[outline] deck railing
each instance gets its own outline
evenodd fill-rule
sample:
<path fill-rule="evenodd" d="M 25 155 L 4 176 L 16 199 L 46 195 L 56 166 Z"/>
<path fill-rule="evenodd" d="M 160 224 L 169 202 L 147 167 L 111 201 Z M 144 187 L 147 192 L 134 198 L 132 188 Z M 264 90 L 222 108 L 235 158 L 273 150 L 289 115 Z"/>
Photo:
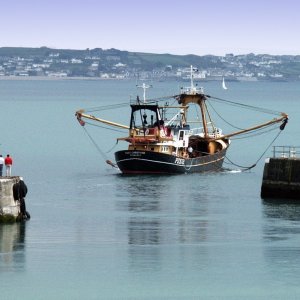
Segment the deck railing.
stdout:
<path fill-rule="evenodd" d="M 210 137 L 215 138 L 222 136 L 222 131 L 221 129 L 216 127 L 208 126 L 207 128 L 208 134 Z M 202 127 L 198 128 L 194 128 L 190 130 L 190 134 L 193 135 L 199 135 L 204 134 L 204 128 Z"/>
<path fill-rule="evenodd" d="M 276 158 L 280 158 L 278 157 L 285 158 L 299 158 L 300 156 L 300 146 L 273 146 L 273 157 Z"/>

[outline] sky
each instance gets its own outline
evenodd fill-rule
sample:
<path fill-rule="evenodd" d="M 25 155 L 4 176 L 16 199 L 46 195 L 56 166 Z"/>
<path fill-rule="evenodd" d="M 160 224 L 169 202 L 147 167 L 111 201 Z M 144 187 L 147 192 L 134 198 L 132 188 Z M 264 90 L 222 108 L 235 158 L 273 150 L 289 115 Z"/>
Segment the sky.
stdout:
<path fill-rule="evenodd" d="M 207 55 L 244 54 L 253 53 L 257 54 L 300 55 L 300 19 L 299 15 L 300 7 L 300 0 L 160 0 L 0 0 L 0 47 L 40 47 L 44 46 L 59 49 L 89 49 L 97 48 L 108 49 L 113 48 L 135 52 Z"/>

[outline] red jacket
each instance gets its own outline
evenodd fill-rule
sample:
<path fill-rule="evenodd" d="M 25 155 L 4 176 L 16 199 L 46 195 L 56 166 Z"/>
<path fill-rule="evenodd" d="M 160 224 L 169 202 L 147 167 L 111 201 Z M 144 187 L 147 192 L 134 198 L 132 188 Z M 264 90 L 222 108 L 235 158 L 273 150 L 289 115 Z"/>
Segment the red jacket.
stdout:
<path fill-rule="evenodd" d="M 11 157 L 6 157 L 5 160 L 5 165 L 12 165 L 13 162 Z"/>

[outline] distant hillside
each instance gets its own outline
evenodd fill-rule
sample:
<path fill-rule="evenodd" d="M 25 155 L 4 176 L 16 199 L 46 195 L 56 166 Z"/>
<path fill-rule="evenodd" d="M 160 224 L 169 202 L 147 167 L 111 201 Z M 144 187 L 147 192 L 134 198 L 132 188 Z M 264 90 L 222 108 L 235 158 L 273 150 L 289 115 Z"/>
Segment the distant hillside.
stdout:
<path fill-rule="evenodd" d="M 50 53 L 57 52 L 65 53 L 72 56 L 75 55 L 79 55 L 85 51 L 81 50 L 75 50 L 57 49 L 53 49 L 45 47 L 35 48 L 12 47 L 11 47 L 4 47 L 0 48 L 0 56 L 13 57 L 17 56 L 22 57 L 45 57 L 49 56 Z"/>
<path fill-rule="evenodd" d="M 17 56 L 25 58 L 43 58 L 48 57 L 52 53 L 59 53 L 61 59 L 67 59 L 74 58 L 83 59 L 88 56 L 102 58 L 112 56 L 118 56 L 123 63 L 134 66 L 139 66 L 147 69 L 155 67 L 163 67 L 167 65 L 171 65 L 174 67 L 186 67 L 191 65 L 200 65 L 204 67 L 213 67 L 217 66 L 217 61 L 213 61 L 211 55 L 204 56 L 190 55 L 155 54 L 151 53 L 144 53 L 123 51 L 115 49 L 114 48 L 105 50 L 99 48 L 82 50 L 60 49 L 54 49 L 45 47 L 35 48 L 4 47 L 3 47 L 0 50 L 0 57 L 15 57 Z"/>
<path fill-rule="evenodd" d="M 186 69 L 191 65 L 195 66 L 201 71 L 198 75 L 203 79 L 212 80 L 218 80 L 223 76 L 233 80 L 300 80 L 300 55 L 278 55 L 260 54 L 256 55 L 252 53 L 243 55 L 228 54 L 224 56 L 204 55 L 206 56 L 161 54 L 122 51 L 114 48 L 105 50 L 100 48 L 80 50 L 64 49 L 54 49 L 46 47 L 34 48 L 10 47 L 2 47 L 0 50 L 0 76 L 42 76 L 65 77 L 78 77 L 123 78 L 131 78 L 141 75 L 145 78 L 182 78 L 186 77 Z"/>

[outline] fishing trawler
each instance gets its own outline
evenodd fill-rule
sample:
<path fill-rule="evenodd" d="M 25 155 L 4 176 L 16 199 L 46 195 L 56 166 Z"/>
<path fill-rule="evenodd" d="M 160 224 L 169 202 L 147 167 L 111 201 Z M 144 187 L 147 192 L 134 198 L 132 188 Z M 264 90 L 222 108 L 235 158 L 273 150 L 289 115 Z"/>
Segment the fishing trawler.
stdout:
<path fill-rule="evenodd" d="M 129 126 L 124 125 L 101 119 L 87 113 L 83 110 L 77 111 L 75 115 L 80 124 L 84 127 L 86 119 L 104 123 L 108 125 L 129 130 L 127 135 L 116 140 L 129 143 L 127 149 L 122 150 L 115 152 L 115 158 L 116 164 L 107 159 L 108 164 L 118 167 L 121 172 L 125 174 L 163 174 L 192 173 L 210 171 L 216 171 L 221 169 L 227 151 L 230 145 L 230 137 L 274 124 L 279 123 L 284 127 L 287 122 L 288 116 L 283 112 L 279 117 L 265 123 L 247 129 L 243 129 L 231 134 L 223 134 L 222 130 L 215 126 L 207 109 L 206 100 L 211 97 L 205 94 L 203 89 L 194 84 L 193 77 L 193 68 L 191 65 L 191 73 L 190 77 L 191 81 L 190 87 L 181 89 L 180 94 L 170 97 L 175 100 L 175 105 L 166 102 L 162 105 L 159 105 L 158 100 L 146 100 L 145 95 L 146 86 L 144 84 L 144 98 L 142 102 L 138 96 L 136 102 L 131 104 L 131 113 Z M 188 111 L 192 105 L 197 107 L 199 112 L 197 120 L 193 121 L 188 119 Z M 177 112 L 171 117 L 166 112 L 172 109 Z M 196 123 L 195 127 L 191 126 Z"/>

